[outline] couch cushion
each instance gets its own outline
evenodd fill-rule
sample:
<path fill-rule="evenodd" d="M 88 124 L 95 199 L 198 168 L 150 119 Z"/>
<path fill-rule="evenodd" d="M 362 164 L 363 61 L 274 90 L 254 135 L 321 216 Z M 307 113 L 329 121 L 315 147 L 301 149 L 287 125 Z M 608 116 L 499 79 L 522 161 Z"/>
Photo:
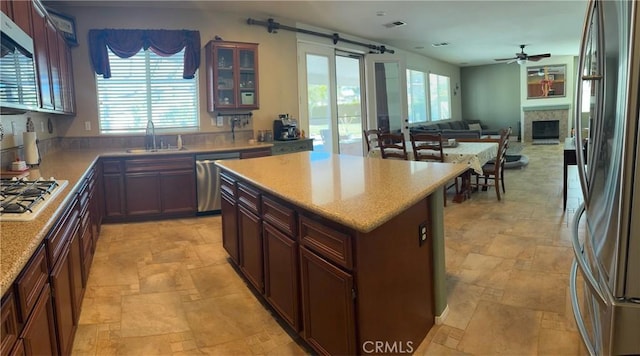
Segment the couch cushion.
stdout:
<path fill-rule="evenodd" d="M 482 131 L 482 128 L 480 124 L 478 123 L 473 123 L 468 125 L 469 130 L 471 130 Z"/>
<path fill-rule="evenodd" d="M 467 125 L 461 121 L 454 121 L 450 122 L 451 129 L 460 130 L 464 130 L 468 129 Z"/>
<path fill-rule="evenodd" d="M 446 123 L 438 123 L 437 125 L 439 128 L 444 130 L 445 129 L 452 129 L 452 128 L 449 122 L 444 122 Z"/>

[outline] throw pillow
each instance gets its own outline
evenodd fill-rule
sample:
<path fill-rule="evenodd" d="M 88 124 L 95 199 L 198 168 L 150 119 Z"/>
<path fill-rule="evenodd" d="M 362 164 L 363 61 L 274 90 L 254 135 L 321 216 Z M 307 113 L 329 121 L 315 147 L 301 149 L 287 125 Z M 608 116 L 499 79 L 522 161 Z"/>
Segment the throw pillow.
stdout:
<path fill-rule="evenodd" d="M 469 130 L 480 131 L 480 133 L 482 129 L 480 124 L 469 124 L 468 126 Z"/>

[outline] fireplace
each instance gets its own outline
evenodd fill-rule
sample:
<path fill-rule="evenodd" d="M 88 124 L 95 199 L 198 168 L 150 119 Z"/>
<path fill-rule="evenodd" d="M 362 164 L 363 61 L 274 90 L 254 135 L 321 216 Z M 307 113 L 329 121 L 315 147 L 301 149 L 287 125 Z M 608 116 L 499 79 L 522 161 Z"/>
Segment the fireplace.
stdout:
<path fill-rule="evenodd" d="M 543 121 L 536 121 L 532 122 L 532 140 L 543 139 L 559 139 L 559 120 L 547 120 Z"/>
<path fill-rule="evenodd" d="M 523 129 L 522 133 L 524 142 L 530 142 L 536 144 L 557 144 L 566 137 L 569 137 L 569 127 L 568 123 L 569 111 L 569 105 L 557 105 L 553 106 L 545 106 L 527 107 L 523 108 L 524 117 L 523 118 Z M 539 128 L 536 126 L 543 125 Z"/>

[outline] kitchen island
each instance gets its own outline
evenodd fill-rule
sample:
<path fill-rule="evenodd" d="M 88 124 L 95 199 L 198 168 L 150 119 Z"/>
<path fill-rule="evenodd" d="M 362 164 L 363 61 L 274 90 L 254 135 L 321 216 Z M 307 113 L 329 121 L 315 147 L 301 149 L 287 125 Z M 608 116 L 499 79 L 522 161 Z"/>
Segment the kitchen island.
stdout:
<path fill-rule="evenodd" d="M 304 340 L 320 354 L 347 354 L 381 352 L 411 352 L 419 345 L 434 323 L 436 316 L 442 316 L 446 306 L 443 229 L 443 197 L 440 191 L 443 185 L 467 169 L 466 164 L 452 164 L 387 160 L 312 152 L 302 152 L 281 156 L 264 157 L 249 161 L 218 161 L 221 173 L 223 245 L 242 274 L 294 331 L 300 333 Z"/>

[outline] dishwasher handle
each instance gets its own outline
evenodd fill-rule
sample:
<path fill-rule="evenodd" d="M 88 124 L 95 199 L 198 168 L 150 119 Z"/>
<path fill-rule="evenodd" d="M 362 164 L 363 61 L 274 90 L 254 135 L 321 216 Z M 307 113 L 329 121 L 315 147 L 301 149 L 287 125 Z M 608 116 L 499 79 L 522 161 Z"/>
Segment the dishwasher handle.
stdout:
<path fill-rule="evenodd" d="M 195 160 L 198 161 L 203 161 L 207 160 L 212 161 L 217 160 L 238 159 L 240 158 L 240 153 L 238 152 L 224 152 L 220 153 L 214 153 L 202 154 L 196 155 Z"/>

